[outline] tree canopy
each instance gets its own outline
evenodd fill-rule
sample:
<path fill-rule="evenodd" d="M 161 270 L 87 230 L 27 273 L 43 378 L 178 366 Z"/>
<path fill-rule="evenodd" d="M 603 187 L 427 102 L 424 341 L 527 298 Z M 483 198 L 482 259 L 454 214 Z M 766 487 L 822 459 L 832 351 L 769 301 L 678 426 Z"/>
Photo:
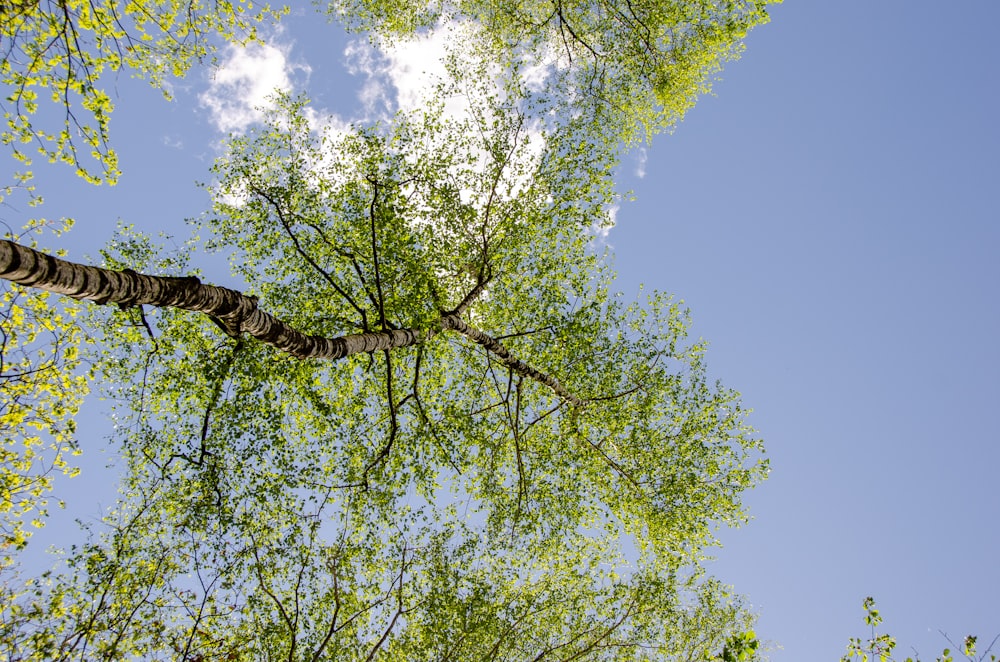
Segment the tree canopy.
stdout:
<path fill-rule="evenodd" d="M 407 39 L 427 31 L 458 26 L 474 33 L 462 42 L 463 52 L 478 51 L 482 60 L 534 78 L 529 97 L 550 120 L 579 122 L 590 128 L 592 140 L 603 141 L 611 148 L 642 141 L 675 125 L 702 94 L 706 93 L 725 62 L 738 57 L 749 29 L 768 21 L 768 6 L 781 0 L 560 0 L 528 3 L 505 0 L 462 0 L 455 2 L 412 0 L 331 0 L 328 12 L 343 18 L 356 29 L 370 31 L 384 39 Z"/>
<path fill-rule="evenodd" d="M 303 99 L 282 97 L 261 127 L 232 138 L 214 169 L 214 208 L 200 220 L 199 239 L 167 254 L 143 234 L 121 229 L 99 269 L 58 260 L 12 242 L 0 243 L 0 276 L 20 284 L 110 306 L 87 308 L 88 360 L 116 419 L 114 444 L 123 466 L 122 498 L 103 526 L 68 554 L 66 569 L 19 587 L 9 579 L 0 619 L 0 645 L 11 659 L 127 658 L 162 659 L 750 659 L 756 652 L 751 613 L 702 566 L 717 527 L 743 523 L 742 493 L 766 477 L 767 463 L 737 393 L 707 379 L 703 342 L 687 342 L 688 315 L 682 304 L 657 291 L 633 301 L 614 291 L 614 274 L 594 232 L 608 222 L 621 123 L 597 141 L 593 120 L 546 123 L 514 60 L 506 83 L 496 88 L 481 54 L 451 65 L 458 84 L 442 83 L 437 100 L 385 122 L 344 130 L 322 125 Z M 224 252 L 245 287 L 239 292 L 202 283 L 192 265 L 196 247 Z M 57 396 L 70 417 L 76 391 Z M 444 101 L 462 92 L 461 113 Z M 559 104 L 576 99 L 570 85 Z"/>
<path fill-rule="evenodd" d="M 67 459 L 78 452 L 74 437 L 74 416 L 87 390 L 86 380 L 78 372 L 81 329 L 73 324 L 75 308 L 60 309 L 50 304 L 49 294 L 4 287 L 2 294 L 0 333 L 0 430 L 3 434 L 0 449 L 0 576 L 12 564 L 17 552 L 26 546 L 31 533 L 26 521 L 39 525 L 45 516 L 55 473 L 75 474 Z M 27 231 L 18 238 L 23 242 L 33 243 Z"/>
<path fill-rule="evenodd" d="M 73 165 L 79 174 L 93 183 L 117 180 L 118 158 L 109 141 L 109 121 L 115 102 L 105 89 L 108 76 L 127 69 L 148 78 L 152 85 L 165 89 L 170 77 L 183 76 L 193 63 L 210 57 L 218 38 L 243 42 L 256 38 L 256 24 L 279 15 L 266 4 L 256 7 L 250 1 L 148 0 L 121 3 L 116 0 L 11 0 L 0 3 L 0 84 L 7 90 L 0 104 L 6 125 L 0 134 L 1 142 L 12 146 L 14 157 L 28 167 L 34 153 Z M 86 151 L 82 159 L 79 144 Z"/>
<path fill-rule="evenodd" d="M 698 566 L 715 524 L 741 521 L 739 495 L 766 471 L 735 394 L 706 382 L 700 343 L 684 347 L 685 314 L 679 305 L 656 293 L 643 303 L 625 304 L 609 293 L 610 271 L 581 232 L 601 210 L 599 197 L 581 205 L 587 171 L 568 176 L 564 156 L 534 150 L 514 112 L 495 113 L 489 131 L 435 115 L 398 119 L 390 129 L 317 139 L 295 101 L 287 101 L 270 126 L 232 143 L 230 156 L 218 163 L 218 209 L 207 221 L 214 245 L 227 247 L 258 306 L 314 336 L 410 331 L 413 342 L 335 361 L 305 360 L 238 337 L 228 341 L 209 320 L 161 308 L 146 315 L 132 306 L 104 322 L 102 376 L 117 401 L 128 485 L 119 527 L 80 556 L 87 569 L 58 587 L 61 610 L 75 617 L 30 632 L 54 657 L 87 648 L 147 656 L 167 645 L 175 654 L 328 655 L 336 659 L 378 650 L 408 659 L 529 656 L 610 650 L 702 657 L 718 649 L 748 618 L 717 584 L 702 577 Z M 120 268 L 150 264 L 150 248 L 140 241 L 121 244 Z M 84 289 L 75 295 L 128 305 L 128 299 Z M 20 281 L 49 286 L 26 259 Z M 690 618 L 707 619 L 712 630 L 692 639 Z M 115 592 L 116 600 L 96 602 L 93 582 Z M 167 620 L 161 605 L 179 602 L 187 606 Z"/>

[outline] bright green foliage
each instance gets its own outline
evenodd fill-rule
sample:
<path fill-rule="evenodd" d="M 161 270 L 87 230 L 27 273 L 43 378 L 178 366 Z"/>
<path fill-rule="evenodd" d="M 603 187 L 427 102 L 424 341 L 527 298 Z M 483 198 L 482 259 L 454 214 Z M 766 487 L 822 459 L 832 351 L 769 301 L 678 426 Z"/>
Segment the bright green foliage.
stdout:
<path fill-rule="evenodd" d="M 103 530 L 69 553 L 66 571 L 37 579 L 9 599 L 0 624 L 0 649 L 9 659 L 584 659 L 755 660 L 759 653 L 750 613 L 701 567 L 719 526 L 743 523 L 742 492 L 766 477 L 767 464 L 736 393 L 706 379 L 703 342 L 686 342 L 688 315 L 681 304 L 658 292 L 631 302 L 612 290 L 614 275 L 595 238 L 615 200 L 611 177 L 619 147 L 674 124 L 752 25 L 765 21 L 764 3 L 558 3 L 552 6 L 467 2 L 446 9 L 479 20 L 486 39 L 451 53 L 453 80 L 419 111 L 399 115 L 391 125 L 324 131 L 302 101 L 282 99 L 264 128 L 234 140 L 216 167 L 215 206 L 200 227 L 206 246 L 229 255 L 234 274 L 270 313 L 305 332 L 329 336 L 394 329 L 419 330 L 420 344 L 333 361 L 297 360 L 253 340 L 227 338 L 206 318 L 172 309 L 97 311 L 89 326 L 99 335 L 94 368 L 113 412 L 124 480 L 120 502 Z M 77 163 L 70 114 L 61 134 L 42 133 L 31 124 L 35 88 L 69 91 L 92 115 L 83 136 L 111 180 L 116 166 L 106 144 L 108 103 L 95 84 L 101 71 L 131 66 L 159 81 L 205 55 L 210 32 L 229 37 L 251 25 L 232 4 L 128 3 L 117 17 L 118 3 L 3 4 L 14 59 L 1 70 L 16 90 L 8 140 L 37 141 L 47 155 Z M 388 2 L 340 6 L 354 19 L 393 33 L 408 33 L 440 20 L 445 7 Z M 187 272 L 188 249 L 164 257 L 144 238 L 123 230 L 107 255 L 108 266 L 179 275 Z M 502 92 L 491 90 L 496 64 L 507 65 Z M 71 22 L 51 25 L 59 8 L 72 8 Z M 500 360 L 499 343 L 522 363 Z M 81 49 L 66 34 L 91 38 Z M 137 28 L 117 32 L 116 17 Z M 459 316 L 468 331 L 443 323 Z M 533 66 L 545 75 L 521 78 Z"/>
<path fill-rule="evenodd" d="M 71 305 L 54 308 L 47 293 L 26 291 L 21 287 L 7 285 L 0 294 L 0 467 L 0 572 L 11 563 L 12 554 L 26 545 L 31 531 L 25 525 L 40 527 L 44 524 L 53 472 L 72 475 L 76 472 L 67 462 L 68 457 L 78 452 L 75 444 L 73 418 L 87 390 L 86 380 L 77 373 L 81 333 L 75 322 L 77 308 Z"/>
<path fill-rule="evenodd" d="M 4 53 L 0 68 L 3 99 L 0 103 L 5 122 L 0 140 L 12 146 L 15 158 L 29 165 L 34 151 L 53 161 L 69 162 L 88 182 L 115 181 L 118 174 L 117 157 L 108 143 L 109 120 L 114 104 L 101 83 L 101 76 L 127 68 L 149 79 L 154 86 L 162 87 L 169 76 L 182 76 L 194 62 L 203 60 L 213 52 L 213 39 L 235 40 L 242 43 L 256 38 L 256 24 L 280 13 L 247 0 L 128 0 L 5 0 L 0 3 L 0 49 Z M 40 113 L 47 103 L 56 107 Z M 81 156 L 78 147 L 89 153 Z"/>
<path fill-rule="evenodd" d="M 0 296 L 0 426 L 3 435 L 0 453 L 0 550 L 21 549 L 30 533 L 24 529 L 25 519 L 40 527 L 45 513 L 45 494 L 51 490 L 52 471 L 73 474 L 65 459 L 75 453 L 72 418 L 85 391 L 85 381 L 72 373 L 78 361 L 79 330 L 73 325 L 74 309 L 60 311 L 53 308 L 46 293 L 28 292 L 17 286 L 5 286 Z M 4 555 L 0 564 L 5 564 L 8 557 Z"/>
<path fill-rule="evenodd" d="M 534 77 L 544 74 L 546 80 L 531 92 L 532 102 L 541 105 L 538 117 L 571 118 L 591 128 L 591 137 L 612 147 L 649 139 L 654 134 L 674 126 L 693 105 L 698 96 L 707 92 L 724 63 L 738 56 L 748 30 L 768 20 L 767 6 L 781 0 L 548 0 L 534 3 L 517 0 L 461 0 L 455 3 L 436 0 L 332 0 L 330 11 L 358 29 L 370 29 L 388 39 L 413 37 L 425 30 L 473 24 L 478 33 L 462 41 L 466 53 L 479 45 L 481 60 L 507 66 L 513 80 L 531 70 Z"/>
<path fill-rule="evenodd" d="M 841 658 L 841 662 L 891 662 L 896 659 L 891 656 L 897 644 L 895 638 L 887 634 L 877 634 L 877 628 L 882 622 L 882 618 L 875 606 L 875 600 L 871 597 L 866 597 L 862 605 L 866 612 L 865 622 L 871 629 L 870 639 L 851 638 L 847 647 L 847 654 Z M 992 645 L 984 652 L 977 653 L 977 636 L 969 635 L 963 639 L 960 654 L 967 660 L 979 662 L 995 662 L 999 659 L 997 655 L 991 653 Z M 936 662 L 954 662 L 955 658 L 953 651 L 949 648 L 944 648 L 940 656 L 935 658 Z M 919 658 L 906 657 L 904 662 L 919 662 Z M 949 644 L 954 645 L 949 638 Z"/>
<path fill-rule="evenodd" d="M 10 626 L 22 620 L 22 607 L 33 590 L 45 581 L 40 577 L 25 584 L 19 576 L 17 560 L 29 542 L 32 530 L 44 525 L 57 475 L 75 476 L 76 470 L 70 463 L 70 457 L 79 453 L 74 435 L 74 417 L 89 387 L 79 368 L 80 361 L 78 351 L 83 335 L 76 323 L 78 309 L 75 304 L 53 303 L 49 294 L 6 285 L 0 291 L 0 642 L 6 642 Z"/>
<path fill-rule="evenodd" d="M 337 361 L 295 360 L 257 342 L 227 338 L 205 318 L 170 309 L 113 311 L 104 324 L 102 380 L 115 407 L 126 480 L 111 530 L 71 556 L 71 570 L 17 608 L 24 618 L 6 633 L 7 650 L 54 660 L 75 656 L 198 659 L 717 659 L 754 659 L 751 617 L 736 598 L 700 568 L 716 525 L 742 523 L 741 493 L 763 478 L 767 468 L 736 394 L 706 380 L 702 343 L 684 343 L 688 317 L 680 305 L 660 293 L 630 304 L 609 289 L 613 275 L 588 234 L 611 200 L 609 177 L 598 155 L 549 149 L 508 102 L 473 94 L 469 116 L 448 119 L 436 108 L 398 118 L 392 126 L 318 136 L 300 102 L 285 100 L 266 128 L 234 142 L 217 167 L 216 210 L 204 223 L 211 247 L 229 252 L 235 272 L 268 311 L 307 332 L 328 335 L 393 327 L 434 331 L 419 345 Z M 440 326 L 441 313 L 458 309 L 467 324 L 502 341 L 512 354 L 558 380 L 579 402 L 574 404 L 534 378 L 507 368 L 482 346 Z M 118 241 L 112 266 L 178 272 L 184 256 L 158 266 L 149 243 L 137 238 Z"/>
<path fill-rule="evenodd" d="M 751 630 L 746 632 L 735 634 L 727 641 L 720 658 L 721 662 L 747 662 L 758 659 L 758 652 L 760 647 L 760 643 L 754 632 Z"/>

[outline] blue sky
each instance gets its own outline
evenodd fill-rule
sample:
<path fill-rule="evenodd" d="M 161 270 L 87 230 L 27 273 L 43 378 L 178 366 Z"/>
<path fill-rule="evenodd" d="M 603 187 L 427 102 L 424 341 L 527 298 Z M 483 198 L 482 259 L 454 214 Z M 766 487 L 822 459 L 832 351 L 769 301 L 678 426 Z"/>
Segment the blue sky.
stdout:
<path fill-rule="evenodd" d="M 773 660 L 835 659 L 848 635 L 864 636 L 860 600 L 874 594 L 905 654 L 911 644 L 930 658 L 944 646 L 938 628 L 958 641 L 968 630 L 987 640 L 1000 632 L 998 446 L 1000 305 L 995 290 L 1000 281 L 1000 193 L 999 61 L 992 29 L 1000 15 L 996 2 L 865 2 L 788 2 L 773 11 L 773 22 L 751 34 L 743 60 L 728 67 L 714 97 L 704 99 L 672 136 L 658 141 L 648 153 L 644 179 L 631 181 L 638 202 L 621 210 L 612 238 L 624 282 L 645 280 L 686 298 L 700 334 L 710 341 L 709 359 L 716 375 L 742 392 L 770 452 L 772 479 L 748 498 L 757 519 L 744 529 L 726 534 L 717 571 L 747 594 L 761 612 L 760 633 L 785 645 Z"/>
<path fill-rule="evenodd" d="M 770 654 L 774 661 L 839 659 L 849 636 L 865 636 L 860 601 L 873 594 L 905 655 L 912 645 L 929 659 L 945 645 L 938 629 L 958 640 L 970 631 L 987 641 L 1000 632 L 1000 524 L 1000 435 L 996 421 L 1000 408 L 1000 307 L 995 289 L 1000 285 L 1000 128 L 1000 60 L 994 48 L 1000 5 L 990 0 L 933 3 L 922 0 L 811 2 L 799 0 L 775 7 L 772 22 L 750 34 L 745 54 L 674 132 L 625 160 L 620 182 L 637 196 L 621 208 L 607 241 L 614 247 L 622 290 L 633 293 L 641 282 L 683 298 L 693 311 L 694 333 L 710 340 L 709 363 L 714 375 L 742 393 L 772 458 L 772 478 L 747 498 L 756 519 L 743 529 L 723 533 L 715 573 L 747 595 L 760 614 L 759 635 L 783 647 Z M 210 74 L 197 70 L 175 85 L 176 101 L 167 104 L 139 81 L 118 79 L 113 134 L 125 171 L 117 188 L 91 188 L 64 170 L 38 169 L 46 216 L 76 216 L 78 226 L 62 243 L 76 260 L 92 257 L 112 235 L 117 219 L 187 238 L 184 220 L 206 210 L 209 198 L 193 182 L 209 180 L 208 168 L 218 151 L 220 122 L 239 120 L 206 104 Z M 273 40 L 285 58 L 285 69 L 272 70 L 261 60 L 252 66 L 261 83 L 287 72 L 287 83 L 310 94 L 318 105 L 354 117 L 364 109 L 356 94 L 365 79 L 344 69 L 345 39 L 335 28 L 304 17 L 293 17 Z M 101 470 L 109 456 L 85 455 L 85 476 L 65 488 L 73 517 L 94 517 L 115 495 Z M 107 429 L 100 402 L 92 402 L 80 430 L 97 444 Z M 71 530 L 63 514 L 38 540 L 59 544 Z M 227 285 L 225 271 L 209 265 L 206 280 Z M 3 218 L 13 225 L 17 214 L 8 208 Z"/>

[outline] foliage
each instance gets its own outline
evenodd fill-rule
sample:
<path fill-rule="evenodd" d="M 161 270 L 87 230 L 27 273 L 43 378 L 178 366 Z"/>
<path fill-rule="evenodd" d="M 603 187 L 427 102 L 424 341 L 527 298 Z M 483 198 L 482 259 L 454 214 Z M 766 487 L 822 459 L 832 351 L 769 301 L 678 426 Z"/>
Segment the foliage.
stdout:
<path fill-rule="evenodd" d="M 760 643 L 753 631 L 750 630 L 745 632 L 734 634 L 724 647 L 720 657 L 721 662 L 746 662 L 759 659 L 757 655 L 760 647 Z"/>
<path fill-rule="evenodd" d="M 171 308 L 95 310 L 85 322 L 97 338 L 89 358 L 112 409 L 124 476 L 119 503 L 100 530 L 69 552 L 65 569 L 9 590 L 0 625 L 0 646 L 9 659 L 575 659 L 758 659 L 752 614 L 702 567 L 718 526 L 745 522 L 742 493 L 766 477 L 767 464 L 737 393 L 707 379 L 703 342 L 687 342 L 688 315 L 682 304 L 657 291 L 632 302 L 613 290 L 613 272 L 595 237 L 615 200 L 611 177 L 620 145 L 673 125 L 750 27 L 766 19 L 763 3 L 681 3 L 617 4 L 560 3 L 553 7 L 467 3 L 447 8 L 481 21 L 486 41 L 449 54 L 453 83 L 441 82 L 434 100 L 389 122 L 342 131 L 324 127 L 303 100 L 281 98 L 265 126 L 232 142 L 215 167 L 215 209 L 200 222 L 205 247 L 227 253 L 235 275 L 266 310 L 306 333 L 322 336 L 409 330 L 419 342 L 333 361 L 299 360 L 253 340 L 221 334 L 208 318 Z M 65 1 L 4 4 L 5 83 L 14 87 L 7 142 L 35 141 L 46 155 L 74 163 L 87 178 L 113 180 L 117 166 L 107 142 L 108 99 L 98 86 L 100 73 L 131 66 L 159 84 L 209 53 L 211 33 L 230 39 L 270 12 L 245 5 L 168 2 L 107 4 Z M 146 237 L 122 230 L 105 256 L 108 267 L 180 275 L 189 272 L 190 245 L 165 256 Z M 64 392 L 53 410 L 46 433 L 71 449 L 52 425 L 71 418 L 84 384 L 70 379 L 79 332 L 65 314 L 34 307 L 36 324 L 66 335 Z M 355 21 L 398 35 L 440 20 L 445 6 L 342 5 Z M 59 133 L 37 130 L 35 88 L 46 89 L 67 112 Z M 98 174 L 80 164 L 72 138 L 77 129 L 105 172 Z M 535 65 L 545 69 L 543 85 L 523 77 Z M 91 114 L 77 125 L 70 98 Z M 30 328 L 11 314 L 11 329 Z"/>
<path fill-rule="evenodd" d="M 75 471 L 67 462 L 68 457 L 78 452 L 74 438 L 73 417 L 87 391 L 86 380 L 77 371 L 79 364 L 78 349 L 82 334 L 74 322 L 77 312 L 76 306 L 53 307 L 47 293 L 27 291 L 18 286 L 6 285 L 0 295 L 0 430 L 3 434 L 0 451 L 0 571 L 12 562 L 12 553 L 27 544 L 31 532 L 24 527 L 27 520 L 35 527 L 42 526 L 52 485 L 52 472 L 74 475 Z"/>
<path fill-rule="evenodd" d="M 552 2 L 521 2 L 513 0 L 461 0 L 457 3 L 432 0 L 332 0 L 328 10 L 357 29 L 371 30 L 387 39 L 409 38 L 434 29 L 471 29 L 475 33 L 461 40 L 464 57 L 477 48 L 481 59 L 507 69 L 509 80 L 536 78 L 531 94 L 532 103 L 540 105 L 537 117 L 563 121 L 569 118 L 590 128 L 590 137 L 612 148 L 649 139 L 653 134 L 672 128 L 694 104 L 697 97 L 709 91 L 723 64 L 739 55 L 747 31 L 768 21 L 768 6 L 781 0 L 556 0 Z"/>
<path fill-rule="evenodd" d="M 12 146 L 14 156 L 28 167 L 31 162 L 30 144 L 48 160 L 70 163 L 88 182 L 115 181 L 118 175 L 117 156 L 108 141 L 113 102 L 101 78 L 126 68 L 148 78 L 151 84 L 164 90 L 169 76 L 183 76 L 192 64 L 211 55 L 215 38 L 245 42 L 256 38 L 256 24 L 280 14 L 266 5 L 256 6 L 251 1 L 149 0 L 122 2 L 115 0 L 7 0 L 0 3 L 0 49 L 4 54 L 0 67 L 0 83 L 6 89 L 1 107 L 5 121 L 0 140 Z M 77 140 L 93 160 L 92 164 L 80 157 Z M 49 101 L 56 107 L 50 112 L 44 107 Z"/>
<path fill-rule="evenodd" d="M 33 529 L 43 526 L 50 506 L 56 475 L 75 476 L 76 470 L 70 463 L 70 457 L 79 453 L 74 434 L 74 417 L 88 389 L 87 381 L 80 371 L 79 347 L 83 339 L 81 329 L 76 325 L 77 307 L 71 304 L 53 304 L 48 293 L 28 290 L 12 285 L 5 285 L 0 293 L 0 458 L 0 641 L 5 641 L 9 626 L 20 619 L 21 603 L 41 578 L 24 581 L 19 577 L 18 558 L 28 544 Z M 35 226 L 26 228 L 19 240 L 40 229 Z"/>
<path fill-rule="evenodd" d="M 112 529 L 71 556 L 71 570 L 19 609 L 45 617 L 25 618 L 6 640 L 11 651 L 35 650 L 55 659 L 76 655 L 319 659 L 522 659 L 529 657 L 709 659 L 719 655 L 751 660 L 750 614 L 700 567 L 716 525 L 743 522 L 740 494 L 765 476 L 766 466 L 736 394 L 706 380 L 702 343 L 684 344 L 687 315 L 680 305 L 657 292 L 631 304 L 609 290 L 613 274 L 586 234 L 609 201 L 608 171 L 571 168 L 578 156 L 548 150 L 526 130 L 523 118 L 500 97 L 470 98 L 473 113 L 453 118 L 432 107 L 384 126 L 318 136 L 301 101 L 285 100 L 266 127 L 234 143 L 217 166 L 216 213 L 205 221 L 210 246 L 229 251 L 235 271 L 268 310 L 311 334 L 414 327 L 430 332 L 421 344 L 337 361 L 295 360 L 259 343 L 223 338 L 209 321 L 173 309 L 117 311 L 103 322 L 101 375 L 114 402 L 127 478 Z M 149 267 L 155 256 L 147 241 L 120 240 L 113 267 Z M 532 370 L 502 360 L 498 344 Z M 441 326 L 446 315 L 459 315 L 465 327 Z M 548 374 L 566 390 L 563 396 L 538 374 Z"/>
<path fill-rule="evenodd" d="M 878 634 L 876 630 L 883 620 L 879 611 L 875 607 L 875 600 L 871 597 L 866 597 L 862 605 L 866 612 L 865 622 L 871 629 L 871 636 L 866 640 L 852 637 L 847 647 L 847 654 L 841 658 L 841 662 L 866 662 L 877 659 L 881 662 L 892 662 L 892 654 L 897 645 L 896 639 L 888 634 Z M 999 658 L 991 652 L 994 642 L 983 653 L 977 653 L 977 636 L 969 635 L 962 640 L 959 654 L 968 660 L 996 662 Z M 954 662 L 956 653 L 950 648 L 945 648 L 939 656 L 935 658 L 937 662 Z M 919 662 L 919 658 L 906 657 L 905 662 Z M 944 635 L 952 647 L 959 648 Z"/>

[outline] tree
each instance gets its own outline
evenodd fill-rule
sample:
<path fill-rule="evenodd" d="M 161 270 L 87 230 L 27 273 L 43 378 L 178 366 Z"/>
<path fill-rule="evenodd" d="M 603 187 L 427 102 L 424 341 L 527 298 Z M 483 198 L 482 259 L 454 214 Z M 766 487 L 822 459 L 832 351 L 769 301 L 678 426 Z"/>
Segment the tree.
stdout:
<path fill-rule="evenodd" d="M 715 525 L 742 522 L 741 492 L 763 478 L 767 468 L 736 394 L 706 380 L 702 342 L 684 346 L 686 312 L 663 294 L 627 305 L 609 290 L 613 275 L 588 232 L 610 201 L 610 174 L 593 145 L 539 142 L 510 98 L 472 97 L 470 114 L 448 118 L 440 107 L 397 118 L 391 125 L 319 137 L 300 101 L 284 100 L 265 128 L 233 143 L 217 166 L 216 209 L 204 222 L 208 246 L 227 251 L 247 295 L 216 291 L 190 278 L 168 281 L 69 265 L 2 243 L 0 271 L 26 284 L 122 305 L 92 324 L 102 356 L 96 369 L 116 406 L 126 484 L 110 529 L 70 555 L 70 572 L 51 577 L 52 587 L 20 601 L 2 630 L 9 656 L 338 659 L 562 659 L 573 658 L 746 659 L 754 648 L 746 609 L 700 567 Z M 407 338 L 333 359 L 303 358 L 283 343 L 288 327 L 318 338 Z M 158 255 L 147 240 L 120 239 L 107 265 L 115 269 L 155 269 Z M 279 334 L 261 330 L 251 309 L 268 312 Z M 177 274 L 187 269 L 183 253 L 160 264 Z M 172 302 L 216 317 L 160 306 L 176 295 Z M 242 339 L 248 330 L 271 344 Z M 73 273 L 100 284 L 82 287 Z"/>
<path fill-rule="evenodd" d="M 553 8 L 469 4 L 455 7 L 481 22 L 488 41 L 450 53 L 451 81 L 442 82 L 436 103 L 387 124 L 323 134 L 304 102 L 284 98 L 264 129 L 233 142 L 216 167 L 216 209 L 204 220 L 205 246 L 228 252 L 244 292 L 205 285 L 190 274 L 188 250 L 163 256 L 145 237 L 120 235 L 100 268 L 61 262 L 15 242 L 0 242 L 0 273 L 24 285 L 118 306 L 91 313 L 93 374 L 113 404 L 124 476 L 121 501 L 102 529 L 69 553 L 66 571 L 5 585 L 0 641 L 8 658 L 361 659 L 575 658 L 752 659 L 758 650 L 748 611 L 701 567 L 715 526 L 742 522 L 741 492 L 766 476 L 766 464 L 736 394 L 706 380 L 702 343 L 684 344 L 687 313 L 664 294 L 627 304 L 611 290 L 614 274 L 592 240 L 613 199 L 611 174 L 621 144 L 673 125 L 750 25 L 764 21 L 763 5 L 703 3 L 653 7 L 559 3 Z M 235 4 L 74 2 L 3 4 L 4 82 L 13 88 L 6 142 L 33 141 L 51 158 L 71 161 L 88 180 L 113 180 L 118 167 L 107 141 L 108 98 L 98 86 L 101 71 L 133 66 L 158 82 L 210 53 L 212 33 L 228 39 L 253 25 Z M 389 35 L 438 18 L 440 8 L 413 8 L 416 23 L 383 21 L 406 7 L 355 6 L 352 17 Z M 36 128 L 34 87 L 45 89 L 66 114 L 57 133 Z M 92 171 L 77 157 L 74 128 L 104 171 Z M 60 378 L 79 390 L 72 352 L 62 354 Z M 46 309 L 37 318 L 71 337 L 73 327 Z M 76 391 L 68 387 L 53 400 L 70 419 Z M 447 115 L 444 98 L 467 95 L 462 115 Z M 527 68 L 541 66 L 543 86 L 522 77 Z M 76 102 L 93 118 L 77 121 Z"/>
<path fill-rule="evenodd" d="M 183 76 L 193 63 L 211 56 L 217 38 L 245 43 L 256 38 L 256 24 L 280 15 L 266 4 L 257 8 L 246 0 L 204 3 L 199 0 L 147 0 L 123 3 L 115 0 L 6 0 L 0 4 L 0 49 L 4 54 L 0 67 L 0 82 L 8 91 L 0 105 L 6 121 L 0 140 L 13 147 L 13 156 L 28 166 L 32 158 L 22 145 L 33 144 L 37 152 L 50 160 L 71 163 L 80 175 L 95 183 L 102 181 L 114 182 L 118 174 L 117 156 L 109 143 L 109 123 L 114 104 L 101 78 L 126 69 L 148 78 L 151 84 L 162 89 L 170 76 Z M 49 101 L 62 111 L 59 119 L 50 125 L 48 116 L 39 124 L 38 113 Z M 80 158 L 77 139 L 89 153 L 93 163 Z"/>
<path fill-rule="evenodd" d="M 463 53 L 478 49 L 481 61 L 494 63 L 515 73 L 508 80 L 519 81 L 528 70 L 536 80 L 534 89 L 520 89 L 538 109 L 536 117 L 558 122 L 568 121 L 587 126 L 591 138 L 613 149 L 650 139 L 654 134 L 672 128 L 709 88 L 725 62 L 738 57 L 749 29 L 768 21 L 768 6 L 781 0 L 556 0 L 528 3 L 505 0 L 462 0 L 456 3 L 433 0 L 331 0 L 328 13 L 342 18 L 359 30 L 371 31 L 385 39 L 406 39 L 434 29 L 456 29 L 474 32 L 462 40 Z"/>
<path fill-rule="evenodd" d="M 851 638 L 847 648 L 848 653 L 841 658 L 841 662 L 866 662 L 877 659 L 881 662 L 889 662 L 893 660 L 892 654 L 897 645 L 896 639 L 888 634 L 878 634 L 877 629 L 883 620 L 878 609 L 875 608 L 875 599 L 868 597 L 862 602 L 865 613 L 865 624 L 871 628 L 871 637 L 864 641 L 860 638 Z M 987 660 L 994 662 L 999 658 L 991 652 L 1000 636 L 996 637 L 984 652 L 977 653 L 978 637 L 968 634 L 962 641 L 959 654 L 968 660 L 983 662 Z M 944 648 L 941 655 L 934 659 L 938 662 L 953 662 L 955 658 L 952 648 Z M 959 648 L 946 634 L 941 633 L 952 647 Z M 919 656 L 915 659 L 908 656 L 904 662 L 919 662 Z"/>

